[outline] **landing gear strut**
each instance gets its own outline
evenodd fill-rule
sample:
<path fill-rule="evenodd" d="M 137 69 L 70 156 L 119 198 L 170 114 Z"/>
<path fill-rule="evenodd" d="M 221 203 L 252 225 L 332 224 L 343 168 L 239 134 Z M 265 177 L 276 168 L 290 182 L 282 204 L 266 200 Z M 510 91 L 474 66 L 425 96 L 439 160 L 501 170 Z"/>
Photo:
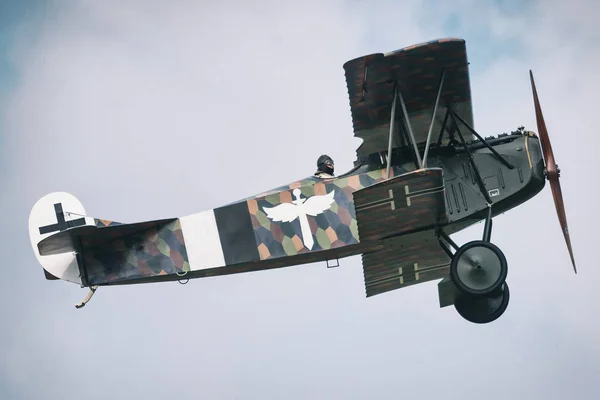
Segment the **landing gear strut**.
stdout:
<path fill-rule="evenodd" d="M 502 251 L 496 246 L 490 242 L 492 221 L 491 207 L 489 206 L 482 240 L 476 240 L 459 247 L 443 232 L 439 233 L 441 245 L 451 258 L 450 271 L 450 277 L 456 288 L 454 304 L 456 311 L 465 319 L 474 323 L 488 323 L 494 321 L 504 313 L 508 306 L 510 295 L 506 279 L 508 272 L 508 267 L 506 259 Z M 455 253 L 451 252 L 450 247 L 455 248 Z"/>

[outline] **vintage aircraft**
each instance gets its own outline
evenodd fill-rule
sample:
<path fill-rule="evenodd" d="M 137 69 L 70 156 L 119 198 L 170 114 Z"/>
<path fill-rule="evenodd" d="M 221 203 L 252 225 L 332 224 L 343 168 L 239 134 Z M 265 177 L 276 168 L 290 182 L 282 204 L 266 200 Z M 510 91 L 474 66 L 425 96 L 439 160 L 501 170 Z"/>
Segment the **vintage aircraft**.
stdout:
<path fill-rule="evenodd" d="M 61 279 L 91 288 L 87 298 L 76 307 L 84 306 L 99 286 L 182 280 L 262 270 L 325 261 L 361 254 L 367 297 L 437 279 L 440 308 L 453 304 L 462 318 L 475 323 L 488 323 L 503 315 L 509 301 L 508 264 L 501 250 L 491 242 L 492 218 L 534 197 L 550 181 L 560 223 L 575 268 L 559 181 L 559 177 L 531 71 L 530 75 L 539 136 L 521 127 L 511 133 L 483 138 L 473 128 L 471 93 L 465 40 L 449 38 L 427 42 L 385 54 L 376 53 L 346 62 L 344 66 L 355 136 L 362 138 L 353 170 L 331 179 L 313 176 L 221 207 L 178 218 L 123 224 L 87 216 L 82 204 L 69 193 L 57 192 L 42 197 L 32 208 L 29 221 L 31 243 L 48 279 Z M 479 221 L 485 221 L 482 238 L 458 246 L 449 236 Z"/>

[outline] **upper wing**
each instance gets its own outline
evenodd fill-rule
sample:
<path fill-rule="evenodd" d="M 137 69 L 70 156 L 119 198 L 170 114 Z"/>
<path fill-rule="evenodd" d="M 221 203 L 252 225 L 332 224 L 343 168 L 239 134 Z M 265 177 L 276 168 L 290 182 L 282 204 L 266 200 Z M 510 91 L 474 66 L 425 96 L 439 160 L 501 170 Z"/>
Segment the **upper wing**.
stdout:
<path fill-rule="evenodd" d="M 470 84 L 465 41 L 461 39 L 441 39 L 409 47 L 385 54 L 378 53 L 351 60 L 344 64 L 345 73 L 355 136 L 363 139 L 363 143 L 357 150 L 357 156 L 361 158 L 377 152 L 385 151 L 388 146 L 389 127 L 394 89 L 394 81 L 396 81 L 402 94 L 415 138 L 418 143 L 425 142 L 428 134 L 442 71 L 446 71 L 442 93 L 433 130 L 436 142 L 446 111 L 444 104 L 450 104 L 457 113 L 468 123 L 473 126 Z M 397 121 L 402 121 L 402 109 L 398 100 L 396 115 Z M 393 141 L 395 148 L 402 144 L 398 130 Z M 465 140 L 471 140 L 471 135 L 466 135 Z"/>
<path fill-rule="evenodd" d="M 283 203 L 271 208 L 265 208 L 263 209 L 269 218 L 277 222 L 281 221 L 284 222 L 290 222 L 298 217 L 298 206 L 290 203 Z"/>
<path fill-rule="evenodd" d="M 334 201 L 334 197 L 335 191 L 332 190 L 331 192 L 325 195 L 320 195 L 314 196 L 308 199 L 302 206 L 306 214 L 313 216 L 315 216 L 330 208 Z"/>

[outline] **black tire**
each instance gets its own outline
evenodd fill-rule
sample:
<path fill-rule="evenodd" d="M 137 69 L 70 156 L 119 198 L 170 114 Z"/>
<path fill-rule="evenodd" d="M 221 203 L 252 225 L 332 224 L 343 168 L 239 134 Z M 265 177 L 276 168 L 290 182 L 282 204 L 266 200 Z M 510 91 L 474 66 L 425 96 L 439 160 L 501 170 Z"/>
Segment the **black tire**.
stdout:
<path fill-rule="evenodd" d="M 483 296 L 475 296 L 467 294 L 460 295 L 456 300 L 454 306 L 459 315 L 469 322 L 480 324 L 490 323 L 494 321 L 504 314 L 508 306 L 510 298 L 510 291 L 506 281 L 503 286 L 491 294 Z"/>
<path fill-rule="evenodd" d="M 489 242 L 477 240 L 468 243 L 459 248 L 452 259 L 450 267 L 450 274 L 453 281 L 460 291 L 466 294 L 481 296 L 489 294 L 500 288 L 504 283 L 507 277 L 508 271 L 508 267 L 506 259 L 502 251 L 496 246 Z"/>

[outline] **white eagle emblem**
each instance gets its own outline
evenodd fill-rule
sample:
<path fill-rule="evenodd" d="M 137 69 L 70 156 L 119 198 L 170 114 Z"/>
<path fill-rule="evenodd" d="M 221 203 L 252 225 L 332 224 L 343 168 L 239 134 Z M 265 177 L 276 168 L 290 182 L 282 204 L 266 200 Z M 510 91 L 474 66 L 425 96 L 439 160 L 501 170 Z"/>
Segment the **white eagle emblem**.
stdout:
<path fill-rule="evenodd" d="M 271 208 L 263 208 L 269 218 L 274 221 L 279 222 L 291 222 L 297 218 L 299 218 L 303 243 L 308 249 L 312 249 L 314 245 L 313 236 L 308 222 L 307 215 L 315 216 L 322 213 L 326 210 L 330 208 L 334 201 L 335 190 L 325 195 L 317 195 L 304 200 L 300 198 L 301 191 L 298 189 L 294 189 L 293 194 L 295 198 L 291 203 L 283 203 Z"/>

